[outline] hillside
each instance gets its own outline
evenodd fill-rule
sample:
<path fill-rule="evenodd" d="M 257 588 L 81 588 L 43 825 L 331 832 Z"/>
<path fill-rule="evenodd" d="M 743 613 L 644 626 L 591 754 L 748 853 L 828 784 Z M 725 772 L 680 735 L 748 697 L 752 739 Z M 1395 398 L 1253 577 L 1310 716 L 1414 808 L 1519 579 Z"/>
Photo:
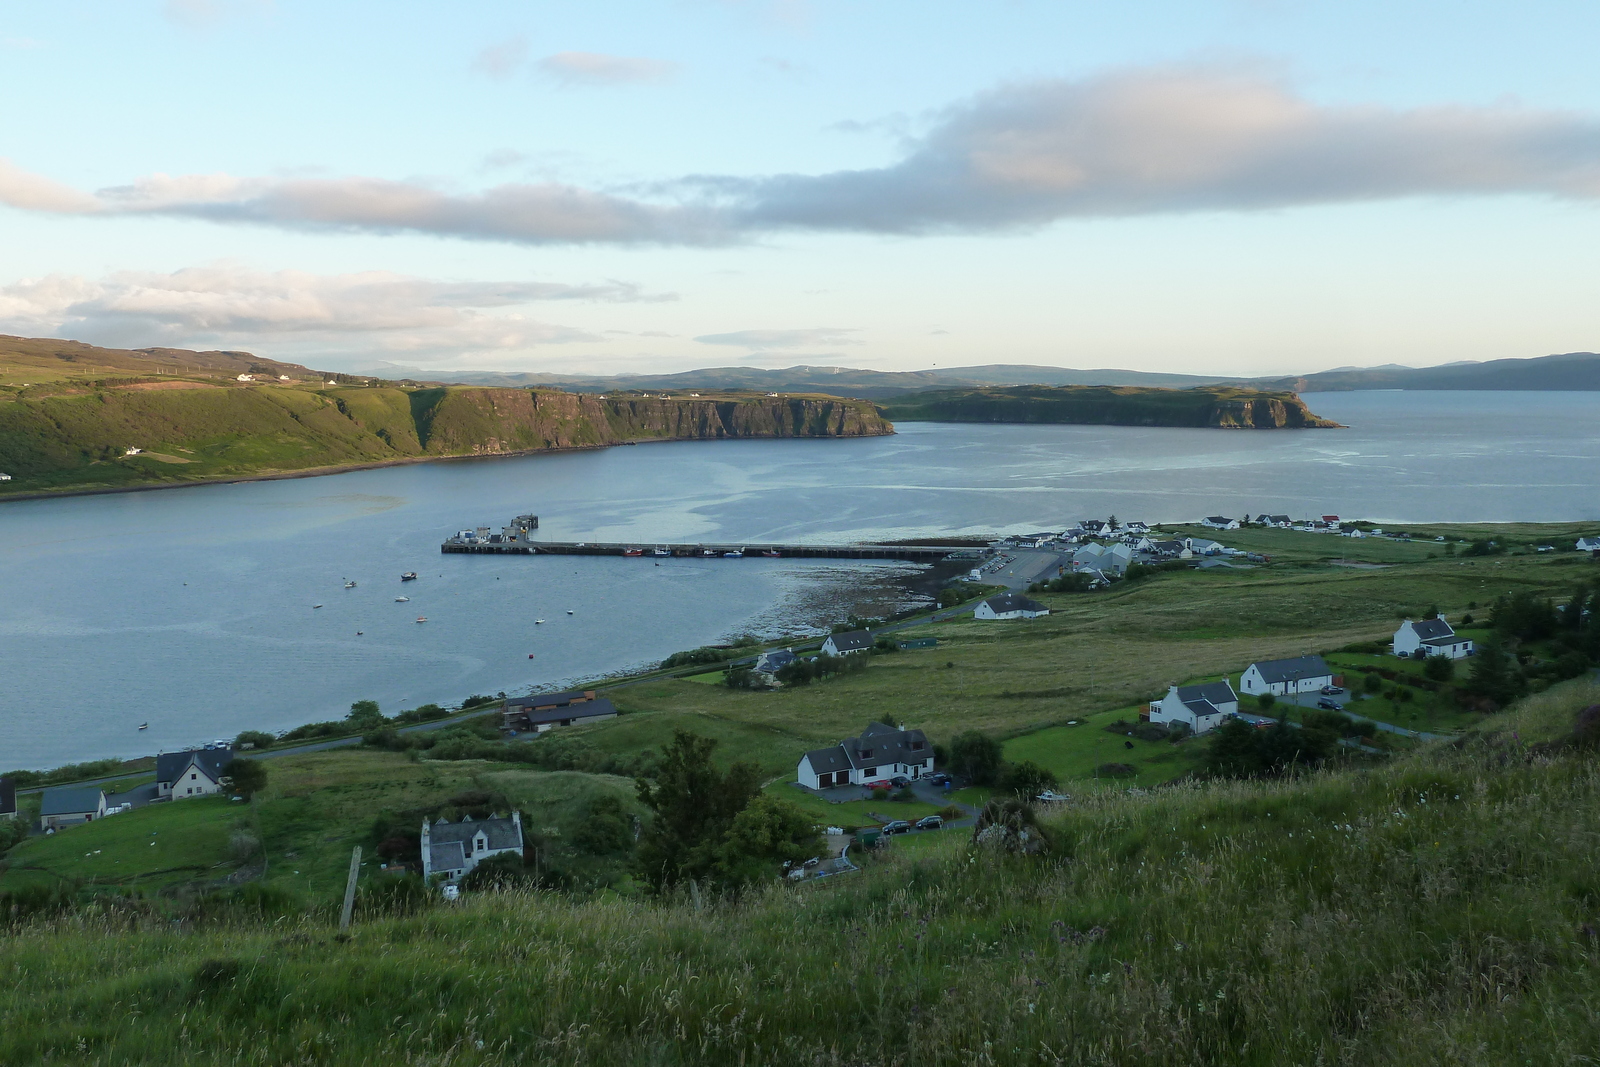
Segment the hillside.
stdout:
<path fill-rule="evenodd" d="M 1316 416 L 1292 393 L 1272 393 L 1230 388 L 1158 389 L 1154 388 L 1073 386 L 1021 386 L 1006 388 L 988 388 L 923 392 L 886 400 L 878 409 L 886 418 L 905 421 L 1031 423 L 1249 429 L 1322 428 L 1339 425 Z"/>
<path fill-rule="evenodd" d="M 699 398 L 595 397 L 541 390 L 312 384 L 300 382 L 239 383 L 231 380 L 169 377 L 158 380 L 95 382 L 31 388 L 0 397 L 0 456 L 12 481 L 0 483 L 0 494 L 42 490 L 83 490 L 243 477 L 450 456 L 479 456 L 652 440 L 875 435 L 893 431 L 868 403 L 818 396 L 776 398 L 746 395 Z"/>

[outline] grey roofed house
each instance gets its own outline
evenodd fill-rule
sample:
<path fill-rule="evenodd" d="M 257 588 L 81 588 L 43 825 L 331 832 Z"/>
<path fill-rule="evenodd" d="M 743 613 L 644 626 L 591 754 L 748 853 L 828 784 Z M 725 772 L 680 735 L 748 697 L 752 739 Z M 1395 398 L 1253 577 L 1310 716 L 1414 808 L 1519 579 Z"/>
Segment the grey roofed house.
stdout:
<path fill-rule="evenodd" d="M 984 602 L 997 614 L 1015 611 L 1040 612 L 1049 610 L 1045 605 L 1022 594 L 1014 592 L 1006 592 L 987 598 Z"/>
<path fill-rule="evenodd" d="M 851 770 L 851 759 L 842 745 L 836 745 L 828 748 L 815 750 L 806 753 L 805 758 L 809 760 L 813 771 L 818 774 L 832 773 Z"/>
<path fill-rule="evenodd" d="M 1455 636 L 1455 632 L 1446 620 L 1438 618 L 1421 620 L 1412 623 L 1412 629 L 1423 644 L 1434 643 L 1449 643 Z"/>
<path fill-rule="evenodd" d="M 773 673 L 794 662 L 799 658 L 789 649 L 780 649 L 762 653 L 758 658 L 754 668 L 759 673 Z"/>
<path fill-rule="evenodd" d="M 514 811 L 509 817 L 493 816 L 477 821 L 466 815 L 458 822 L 452 823 L 442 818 L 423 824 L 421 841 L 424 854 L 424 877 L 438 873 L 454 878 L 469 872 L 481 861 L 497 854 L 522 851 L 524 840 L 519 812 Z"/>
<path fill-rule="evenodd" d="M 214 780 L 221 777 L 221 768 L 233 759 L 233 752 L 229 749 L 202 749 L 162 754 L 157 756 L 156 771 L 156 782 L 170 784 L 176 781 L 193 762 Z"/>
<path fill-rule="evenodd" d="M 572 703 L 562 706 L 528 711 L 522 718 L 531 728 L 543 725 L 574 725 L 590 720 L 615 717 L 618 713 L 611 701 L 605 697 Z"/>
<path fill-rule="evenodd" d="M 464 846 L 461 841 L 449 841 L 441 843 L 430 843 L 427 868 L 431 872 L 452 872 L 464 870 L 467 866 Z"/>
<path fill-rule="evenodd" d="M 839 653 L 859 651 L 869 649 L 874 645 L 874 639 L 872 634 L 864 630 L 860 630 L 830 635 L 825 641 L 825 645 L 831 643 L 834 649 Z"/>
<path fill-rule="evenodd" d="M 103 791 L 96 787 L 56 787 L 43 790 L 40 817 L 74 815 L 98 812 L 103 802 L 104 796 Z"/>
<path fill-rule="evenodd" d="M 17 811 L 16 793 L 14 780 L 8 777 L 0 777 L 0 818 L 6 818 L 13 817 Z"/>
<path fill-rule="evenodd" d="M 595 691 L 565 691 L 554 693 L 538 693 L 520 697 L 509 698 L 506 702 L 507 711 L 513 708 L 524 709 L 540 709 L 566 706 L 595 699 Z"/>
<path fill-rule="evenodd" d="M 1215 714 L 1223 704 L 1237 703 L 1237 696 L 1226 680 L 1176 688 L 1178 697 L 1184 705 L 1199 714 Z"/>
<path fill-rule="evenodd" d="M 1305 678 L 1329 676 L 1332 672 L 1320 655 L 1309 655 L 1294 658 L 1270 661 L 1258 661 L 1254 665 L 1267 683 L 1278 683 L 1292 681 Z"/>

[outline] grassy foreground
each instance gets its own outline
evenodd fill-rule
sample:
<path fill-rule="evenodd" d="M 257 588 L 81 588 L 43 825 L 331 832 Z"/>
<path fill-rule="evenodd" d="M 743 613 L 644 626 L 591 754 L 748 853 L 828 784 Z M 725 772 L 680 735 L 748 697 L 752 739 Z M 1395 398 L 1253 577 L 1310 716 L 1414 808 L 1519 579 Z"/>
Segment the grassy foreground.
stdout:
<path fill-rule="evenodd" d="M 0 1062 L 189 1063 L 1023 1064 L 1588 1063 L 1600 1042 L 1596 925 L 1600 923 L 1600 771 L 1593 753 L 1529 743 L 1568 733 L 1575 711 L 1600 699 L 1600 689 L 1588 681 L 1564 683 L 1488 721 L 1463 744 L 1434 746 L 1378 769 L 1331 771 L 1281 783 L 1184 785 L 1146 793 L 1092 795 L 1050 823 L 1057 847 L 1049 858 L 1026 860 L 971 853 L 959 834 L 804 890 L 776 889 L 736 902 L 575 901 L 547 892 L 490 895 L 406 917 L 365 920 L 343 941 L 323 917 L 240 917 L 180 925 L 133 911 L 88 912 L 13 928 L 0 944 Z"/>

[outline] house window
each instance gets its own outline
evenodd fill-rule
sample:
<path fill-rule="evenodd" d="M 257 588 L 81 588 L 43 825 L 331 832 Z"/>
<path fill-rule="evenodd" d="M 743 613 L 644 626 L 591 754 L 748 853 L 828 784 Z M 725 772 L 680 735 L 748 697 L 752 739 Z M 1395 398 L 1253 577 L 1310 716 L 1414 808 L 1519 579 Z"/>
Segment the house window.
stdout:
<path fill-rule="evenodd" d="M 866 759 L 872 758 L 874 750 L 869 748 L 861 750 L 860 754 L 861 758 Z"/>
<path fill-rule="evenodd" d="M 873 777 L 877 775 L 878 771 L 878 767 L 865 768 L 863 772 L 864 776 L 869 777 Z"/>

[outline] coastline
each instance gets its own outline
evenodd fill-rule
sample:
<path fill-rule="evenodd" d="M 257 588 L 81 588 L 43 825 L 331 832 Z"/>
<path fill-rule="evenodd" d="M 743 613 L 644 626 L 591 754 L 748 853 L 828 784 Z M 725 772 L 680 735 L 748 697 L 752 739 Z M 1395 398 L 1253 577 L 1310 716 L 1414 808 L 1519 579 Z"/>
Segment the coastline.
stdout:
<path fill-rule="evenodd" d="M 17 501 L 132 493 L 316 477 L 406 465 L 459 461 L 504 459 L 543 455 L 594 451 L 618 447 L 661 443 L 742 440 L 832 441 L 891 436 L 896 432 L 891 430 L 886 433 L 780 437 L 721 437 L 675 436 L 587 445 L 556 446 L 500 452 L 408 457 L 247 475 L 217 477 L 134 485 L 52 490 L 35 490 L 0 494 L 0 504 Z"/>

